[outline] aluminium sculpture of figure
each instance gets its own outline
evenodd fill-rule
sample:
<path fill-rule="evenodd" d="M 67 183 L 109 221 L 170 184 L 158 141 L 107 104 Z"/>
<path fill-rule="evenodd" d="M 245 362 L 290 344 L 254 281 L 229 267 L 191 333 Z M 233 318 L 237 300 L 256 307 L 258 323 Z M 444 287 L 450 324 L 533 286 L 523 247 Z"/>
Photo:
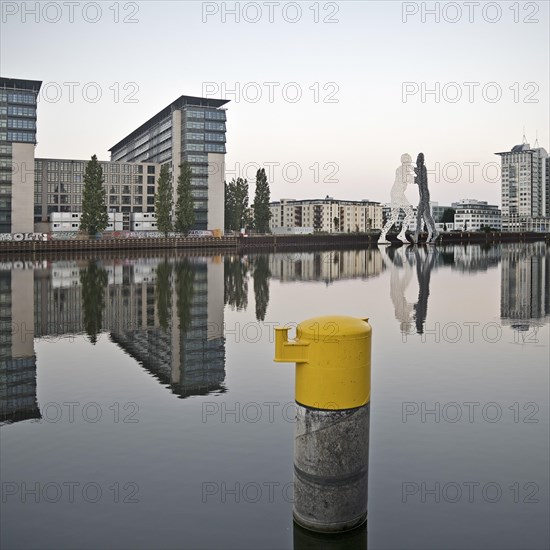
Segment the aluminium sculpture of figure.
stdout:
<path fill-rule="evenodd" d="M 390 244 L 386 237 L 389 230 L 398 220 L 401 209 L 405 214 L 400 233 L 398 235 L 398 239 L 404 243 L 408 243 L 405 233 L 409 224 L 414 218 L 413 210 L 410 203 L 405 195 L 405 191 L 409 183 L 414 183 L 414 176 L 412 168 L 412 160 L 410 155 L 406 153 L 401 156 L 401 164 L 396 170 L 394 183 L 391 189 L 391 214 L 383 228 L 377 244 Z"/>
<path fill-rule="evenodd" d="M 417 217 L 416 230 L 413 239 L 413 243 L 418 243 L 419 234 L 425 222 L 428 230 L 427 244 L 434 244 L 439 234 L 435 227 L 435 223 L 432 215 L 430 203 L 430 196 L 428 186 L 427 170 L 424 161 L 424 154 L 419 152 L 416 163 L 414 183 L 418 185 L 420 198 L 417 213 Z"/>

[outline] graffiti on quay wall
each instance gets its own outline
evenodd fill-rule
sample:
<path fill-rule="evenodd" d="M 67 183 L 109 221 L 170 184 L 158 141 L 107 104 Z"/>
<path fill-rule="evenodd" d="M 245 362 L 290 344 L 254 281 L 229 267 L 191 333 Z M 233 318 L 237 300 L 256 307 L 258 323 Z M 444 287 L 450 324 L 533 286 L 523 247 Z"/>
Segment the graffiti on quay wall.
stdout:
<path fill-rule="evenodd" d="M 48 241 L 48 233 L 0 233 L 0 241 L 14 241 L 18 242 L 27 241 Z"/>

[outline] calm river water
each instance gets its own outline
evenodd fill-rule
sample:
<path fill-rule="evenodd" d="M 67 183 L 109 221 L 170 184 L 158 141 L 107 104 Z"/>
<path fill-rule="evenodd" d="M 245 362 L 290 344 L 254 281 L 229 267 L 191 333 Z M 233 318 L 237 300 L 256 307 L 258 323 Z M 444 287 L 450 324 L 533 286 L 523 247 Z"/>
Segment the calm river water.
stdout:
<path fill-rule="evenodd" d="M 250 549 L 361 548 L 378 549 L 545 549 L 549 547 L 549 485 L 550 249 L 542 243 L 494 246 L 396 247 L 365 250 L 233 256 L 162 256 L 18 261 L 4 257 L 0 262 L 0 414 L 1 548 Z M 368 529 L 321 543 L 292 525 L 294 364 L 274 363 L 274 327 L 329 313 L 369 318 L 373 329 Z"/>

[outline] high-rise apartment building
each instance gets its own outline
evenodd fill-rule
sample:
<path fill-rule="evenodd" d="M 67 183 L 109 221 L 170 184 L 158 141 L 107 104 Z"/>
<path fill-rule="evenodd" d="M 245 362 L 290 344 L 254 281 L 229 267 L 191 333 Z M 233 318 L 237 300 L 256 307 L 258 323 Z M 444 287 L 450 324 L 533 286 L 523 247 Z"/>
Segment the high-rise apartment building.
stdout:
<path fill-rule="evenodd" d="M 531 148 L 528 142 L 514 146 L 510 151 L 495 153 L 501 157 L 502 231 L 550 231 L 550 184 L 548 178 L 548 170 L 550 166 L 547 151 L 541 147 Z"/>
<path fill-rule="evenodd" d="M 42 82 L 38 81 L 6 78 L 0 77 L 0 233 L 34 232 L 33 207 L 34 159 L 36 140 L 36 114 L 37 98 Z"/>
<path fill-rule="evenodd" d="M 174 200 L 176 196 L 177 179 L 179 175 L 179 165 L 185 161 L 189 162 L 192 172 L 192 193 L 194 201 L 195 229 L 224 229 L 224 193 L 226 138 L 226 111 L 222 108 L 229 100 L 184 96 L 180 97 L 125 137 L 110 149 L 112 161 L 145 162 L 163 164 L 168 163 L 173 179 Z"/>

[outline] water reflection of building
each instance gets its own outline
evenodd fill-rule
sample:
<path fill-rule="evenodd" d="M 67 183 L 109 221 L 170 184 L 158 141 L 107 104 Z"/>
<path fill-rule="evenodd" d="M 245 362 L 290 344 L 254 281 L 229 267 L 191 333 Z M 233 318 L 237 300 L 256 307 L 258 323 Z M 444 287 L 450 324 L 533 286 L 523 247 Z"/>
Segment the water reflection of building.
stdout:
<path fill-rule="evenodd" d="M 269 259 L 269 268 L 272 278 L 285 282 L 300 281 L 319 281 L 328 284 L 337 280 L 373 277 L 379 275 L 382 270 L 383 263 L 378 249 L 369 248 L 361 250 L 347 250 L 324 252 L 293 252 L 270 254 Z"/>
<path fill-rule="evenodd" d="M 223 335 L 223 262 L 210 262 L 190 266 L 187 275 L 193 273 L 192 290 L 189 297 L 189 309 L 188 318 L 178 310 L 178 268 L 182 268 L 176 264 L 170 280 L 169 292 L 171 296 L 169 312 L 169 321 L 165 330 L 158 325 L 158 311 L 154 307 L 154 294 L 147 299 L 148 308 L 147 327 L 143 323 L 143 310 L 137 312 L 141 326 L 111 331 L 111 338 L 137 360 L 164 384 L 169 385 L 174 393 L 182 397 L 207 394 L 216 391 L 221 392 L 225 391 L 223 384 L 225 377 L 225 341 Z M 156 320 L 151 319 L 152 315 L 156 315 Z"/>
<path fill-rule="evenodd" d="M 12 265 L 3 264 L 0 268 L 0 422 L 13 422 L 28 419 L 37 419 L 41 417 L 37 403 L 36 388 L 36 358 L 34 352 L 33 325 L 33 268 L 29 269 L 22 261 Z"/>
<path fill-rule="evenodd" d="M 110 333 L 111 339 L 137 360 L 161 382 L 170 386 L 173 392 L 182 397 L 224 390 L 225 368 L 225 345 L 223 335 L 223 262 L 217 258 L 170 258 L 168 262 L 157 258 L 99 262 L 99 268 L 106 270 L 106 285 L 104 289 L 104 304 L 99 330 Z M 50 271 L 37 274 L 35 285 L 35 333 L 37 337 L 49 338 L 86 332 L 85 313 L 85 300 L 83 296 L 81 276 L 89 262 L 76 261 L 52 262 Z M 164 265 L 167 320 L 159 314 L 158 292 L 159 284 L 159 265 Z"/>
<path fill-rule="evenodd" d="M 464 272 L 470 272 L 485 271 L 490 268 L 496 267 L 500 261 L 501 257 L 501 246 L 491 245 L 455 245 L 452 248 L 454 258 L 452 268 Z"/>
<path fill-rule="evenodd" d="M 501 291 L 501 317 L 503 324 L 511 325 L 515 330 L 527 330 L 532 325 L 540 325 L 548 322 L 550 317 L 550 256 L 547 245 L 541 242 L 534 243 L 516 243 L 505 246 L 502 250 Z"/>

